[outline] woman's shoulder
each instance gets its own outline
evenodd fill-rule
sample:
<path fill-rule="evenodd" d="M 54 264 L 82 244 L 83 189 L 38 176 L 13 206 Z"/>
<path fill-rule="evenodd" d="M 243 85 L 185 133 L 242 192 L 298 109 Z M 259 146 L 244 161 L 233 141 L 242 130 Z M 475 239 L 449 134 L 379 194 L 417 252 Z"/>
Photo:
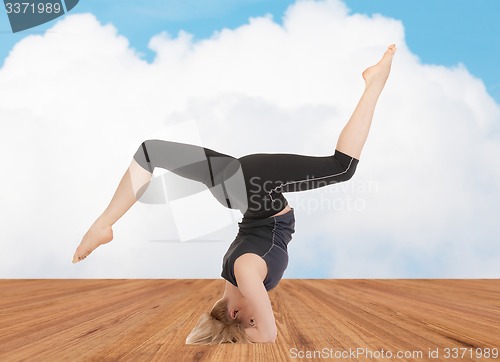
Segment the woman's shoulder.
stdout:
<path fill-rule="evenodd" d="M 246 253 L 241 255 L 235 260 L 234 265 L 234 273 L 236 277 L 239 286 L 240 281 L 238 280 L 238 276 L 246 275 L 250 273 L 259 275 L 259 280 L 260 278 L 263 282 L 266 277 L 268 271 L 267 264 L 264 259 L 260 256 L 254 253 Z"/>

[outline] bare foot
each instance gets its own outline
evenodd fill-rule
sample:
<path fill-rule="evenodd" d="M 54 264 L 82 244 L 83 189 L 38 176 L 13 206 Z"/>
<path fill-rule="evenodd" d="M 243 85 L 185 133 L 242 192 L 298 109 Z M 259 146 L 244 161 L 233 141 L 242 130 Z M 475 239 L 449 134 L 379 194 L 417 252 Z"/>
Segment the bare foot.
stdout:
<path fill-rule="evenodd" d="M 362 74 L 366 84 L 367 88 L 372 87 L 383 88 L 388 77 L 391 69 L 392 59 L 397 49 L 394 43 L 388 47 L 381 60 L 376 64 L 366 69 Z"/>
<path fill-rule="evenodd" d="M 102 222 L 97 220 L 90 228 L 84 236 L 73 257 L 72 263 L 76 263 L 83 260 L 94 250 L 99 246 L 103 244 L 109 243 L 113 238 L 113 232 L 111 226 Z"/>

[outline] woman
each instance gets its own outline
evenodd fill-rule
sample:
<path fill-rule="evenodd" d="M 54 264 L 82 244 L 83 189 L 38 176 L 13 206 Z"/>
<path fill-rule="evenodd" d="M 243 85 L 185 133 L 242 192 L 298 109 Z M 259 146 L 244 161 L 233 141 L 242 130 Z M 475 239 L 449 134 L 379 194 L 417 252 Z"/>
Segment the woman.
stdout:
<path fill-rule="evenodd" d="M 205 184 L 217 200 L 227 207 L 240 210 L 243 215 L 238 234 L 223 258 L 222 277 L 226 280 L 224 294 L 214 305 L 210 313 L 204 314 L 187 338 L 185 343 L 262 342 L 275 342 L 277 330 L 272 308 L 267 292 L 277 286 L 288 263 L 287 245 L 294 231 L 294 215 L 282 192 L 303 191 L 350 179 L 355 171 L 363 147 L 367 138 L 376 104 L 389 75 L 393 56 L 396 50 L 395 45 L 390 45 L 380 61 L 363 72 L 365 90 L 350 119 L 340 134 L 334 156 L 316 157 L 286 154 L 257 154 L 236 158 L 201 147 L 159 140 L 144 141 L 135 154 L 131 164 L 122 179 L 109 205 L 84 236 L 73 257 L 73 263 L 83 260 L 97 247 L 113 239 L 112 226 L 136 201 L 149 185 L 155 167 L 161 167 L 179 175 Z"/>

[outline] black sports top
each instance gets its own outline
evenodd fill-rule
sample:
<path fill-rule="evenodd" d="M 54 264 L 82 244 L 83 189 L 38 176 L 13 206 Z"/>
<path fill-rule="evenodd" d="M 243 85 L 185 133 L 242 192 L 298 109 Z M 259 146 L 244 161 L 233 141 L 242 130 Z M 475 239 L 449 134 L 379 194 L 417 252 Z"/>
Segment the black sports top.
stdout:
<path fill-rule="evenodd" d="M 237 258 L 242 255 L 248 253 L 256 254 L 262 257 L 266 263 L 268 268 L 268 272 L 264 282 L 264 286 L 268 291 L 276 287 L 281 279 L 288 264 L 288 259 L 287 246 L 292 237 L 294 230 L 295 221 L 293 209 L 282 215 L 261 219 L 249 219 L 245 218 L 239 223 L 239 231 L 236 238 L 230 246 L 223 259 L 222 270 L 221 276 L 235 286 L 238 286 L 234 272 L 234 264 Z"/>

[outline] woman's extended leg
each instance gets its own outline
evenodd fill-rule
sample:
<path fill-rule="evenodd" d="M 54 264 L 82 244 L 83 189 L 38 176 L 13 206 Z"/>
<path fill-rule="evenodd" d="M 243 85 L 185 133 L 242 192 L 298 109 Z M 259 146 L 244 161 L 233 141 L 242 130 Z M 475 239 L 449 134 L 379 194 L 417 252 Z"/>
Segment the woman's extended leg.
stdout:
<path fill-rule="evenodd" d="M 229 163 L 235 160 L 233 157 L 205 148 L 198 146 L 159 140 L 149 140 L 142 143 L 135 154 L 131 163 L 121 180 L 109 205 L 84 236 L 73 257 L 73 263 L 83 260 L 95 249 L 100 245 L 110 242 L 113 238 L 112 225 L 126 213 L 145 191 L 151 179 L 155 167 L 163 168 L 180 176 L 203 183 L 210 188 L 214 188 L 221 182 L 223 171 Z"/>
<path fill-rule="evenodd" d="M 363 72 L 366 88 L 358 104 L 349 120 L 340 134 L 334 155 L 322 157 L 288 154 L 257 154 L 245 156 L 239 159 L 249 186 L 249 206 L 248 215 L 254 217 L 265 217 L 276 211 L 280 211 L 287 204 L 281 193 L 303 191 L 349 180 L 355 172 L 361 152 L 367 138 L 377 100 L 383 89 L 390 72 L 392 58 L 396 50 L 395 46 L 391 45 L 377 64 L 367 69 Z"/>
<path fill-rule="evenodd" d="M 102 214 L 93 224 L 84 236 L 73 257 L 73 263 L 79 262 L 87 257 L 94 249 L 103 244 L 110 242 L 113 238 L 112 226 L 117 220 L 123 216 L 138 199 L 138 191 L 148 184 L 152 177 L 152 173 L 144 169 L 133 159 L 132 162 L 122 178 L 109 205 Z"/>
<path fill-rule="evenodd" d="M 377 101 L 383 89 L 390 72 L 392 59 L 396 49 L 396 45 L 390 45 L 380 61 L 375 65 L 366 69 L 363 73 L 366 85 L 364 92 L 350 119 L 342 131 L 339 137 L 336 149 L 346 154 L 359 160 L 364 145 L 368 135 Z"/>

